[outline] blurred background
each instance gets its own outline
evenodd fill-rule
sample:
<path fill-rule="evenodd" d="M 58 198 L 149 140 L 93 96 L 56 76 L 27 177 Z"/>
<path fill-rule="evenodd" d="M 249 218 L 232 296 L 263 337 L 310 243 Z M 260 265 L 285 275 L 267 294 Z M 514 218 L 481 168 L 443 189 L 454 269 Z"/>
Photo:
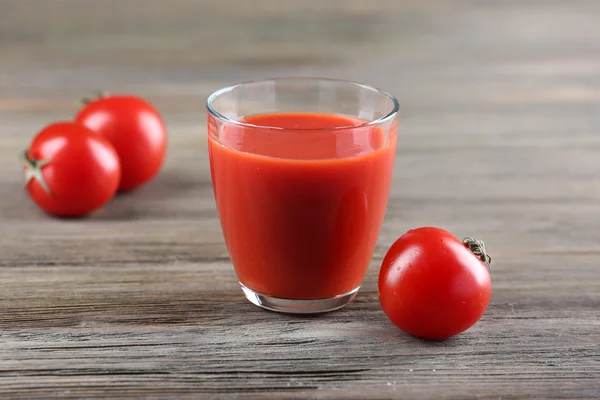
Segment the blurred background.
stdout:
<path fill-rule="evenodd" d="M 394 94 L 401 103 L 400 139 L 392 201 L 387 221 L 400 220 L 403 226 L 433 224 L 493 237 L 499 243 L 511 240 L 512 232 L 526 229 L 540 243 L 560 244 L 560 237 L 591 222 L 588 218 L 551 206 L 544 212 L 531 211 L 541 203 L 598 201 L 600 190 L 589 183 L 600 175 L 600 167 L 594 147 L 600 144 L 596 128 L 600 121 L 600 3 L 596 1 L 430 0 L 419 1 L 385 0 L 216 0 L 0 0 L 0 166 L 3 170 L 0 216 L 7 220 L 45 218 L 25 201 L 16 154 L 43 126 L 54 120 L 72 118 L 78 107 L 77 100 L 101 88 L 113 93 L 132 93 L 148 98 L 164 114 L 170 133 L 169 151 L 163 172 L 157 181 L 132 196 L 144 204 L 141 208 L 118 199 L 94 218 L 149 217 L 180 218 L 205 214 L 216 218 L 206 157 L 204 101 L 213 90 L 244 80 L 293 75 L 345 78 L 377 86 Z M 398 235 L 398 229 L 381 233 L 386 242 Z M 453 218 L 453 213 L 469 214 L 468 220 Z M 558 235 L 545 235 L 551 226 Z M 198 202 L 188 206 L 191 197 Z"/>
<path fill-rule="evenodd" d="M 0 77 L 3 112 L 70 110 L 74 98 L 102 86 L 115 91 L 131 91 L 153 97 L 165 111 L 186 112 L 202 108 L 204 97 L 215 88 L 242 80 L 277 75 L 328 75 L 359 80 L 392 90 L 406 107 L 462 108 L 474 112 L 473 105 L 486 106 L 571 100 L 589 100 L 595 93 L 585 78 L 595 78 L 596 65 L 590 58 L 599 55 L 600 7 L 596 1 L 503 1 L 435 0 L 413 1 L 391 0 L 260 0 L 254 1 L 232 0 L 209 1 L 199 0 L 0 0 Z M 565 82 L 564 77 L 578 74 L 579 81 Z"/>

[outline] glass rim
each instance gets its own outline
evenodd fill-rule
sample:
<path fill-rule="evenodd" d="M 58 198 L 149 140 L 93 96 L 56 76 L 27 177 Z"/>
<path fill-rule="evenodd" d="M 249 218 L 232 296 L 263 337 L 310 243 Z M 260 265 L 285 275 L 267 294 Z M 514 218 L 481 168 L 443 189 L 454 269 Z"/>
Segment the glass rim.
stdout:
<path fill-rule="evenodd" d="M 358 124 L 345 126 L 339 126 L 324 128 L 294 128 L 293 131 L 335 131 L 352 129 L 379 125 L 387 122 L 395 117 L 399 111 L 399 102 L 393 95 L 386 91 L 369 85 L 363 84 L 349 80 L 332 78 L 292 76 L 288 77 L 279 77 L 244 81 L 218 89 L 209 96 L 206 101 L 206 107 L 209 113 L 220 120 L 242 127 L 249 128 L 257 128 L 265 130 L 288 131 L 292 129 L 266 125 L 261 125 L 253 124 L 228 117 L 217 111 L 212 104 L 217 97 L 238 87 L 245 85 L 270 82 L 275 81 L 297 80 L 314 81 L 324 81 L 352 86 L 367 90 L 376 92 L 386 97 L 392 101 L 393 106 L 391 111 L 381 117 Z"/>

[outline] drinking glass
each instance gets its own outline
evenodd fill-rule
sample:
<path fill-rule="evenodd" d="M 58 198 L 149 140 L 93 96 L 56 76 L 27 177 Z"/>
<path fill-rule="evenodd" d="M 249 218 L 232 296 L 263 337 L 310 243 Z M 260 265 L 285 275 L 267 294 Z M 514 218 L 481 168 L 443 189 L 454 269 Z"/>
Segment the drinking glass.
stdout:
<path fill-rule="evenodd" d="M 319 313 L 341 308 L 355 297 L 370 263 L 384 217 L 391 185 L 397 138 L 398 101 L 387 92 L 363 84 L 333 79 L 292 77 L 240 83 L 217 91 L 207 99 L 208 145 L 213 188 L 224 238 L 236 273 L 246 298 L 254 304 L 270 310 L 291 313 Z"/>

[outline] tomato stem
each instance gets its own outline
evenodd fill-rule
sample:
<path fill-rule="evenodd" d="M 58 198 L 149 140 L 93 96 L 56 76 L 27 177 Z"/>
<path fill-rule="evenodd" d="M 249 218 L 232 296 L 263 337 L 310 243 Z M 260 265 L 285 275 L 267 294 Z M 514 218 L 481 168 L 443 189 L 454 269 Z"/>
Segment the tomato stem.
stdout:
<path fill-rule="evenodd" d="M 95 96 L 87 97 L 85 97 L 81 99 L 81 104 L 82 102 L 84 106 L 92 102 L 109 96 L 109 92 L 102 90 L 98 90 L 100 91 L 97 91 Z"/>
<path fill-rule="evenodd" d="M 54 196 L 50 188 L 43 177 L 42 170 L 43 167 L 51 162 L 51 159 L 37 160 L 33 159 L 29 157 L 29 149 L 26 149 L 20 153 L 20 157 L 26 167 L 23 173 L 24 177 L 25 186 L 34 178 L 46 192 L 51 196 Z"/>
<path fill-rule="evenodd" d="M 475 255 L 487 266 L 488 270 L 491 268 L 491 258 L 486 252 L 484 242 L 470 237 L 465 237 L 462 242 L 468 247 L 471 252 Z"/>

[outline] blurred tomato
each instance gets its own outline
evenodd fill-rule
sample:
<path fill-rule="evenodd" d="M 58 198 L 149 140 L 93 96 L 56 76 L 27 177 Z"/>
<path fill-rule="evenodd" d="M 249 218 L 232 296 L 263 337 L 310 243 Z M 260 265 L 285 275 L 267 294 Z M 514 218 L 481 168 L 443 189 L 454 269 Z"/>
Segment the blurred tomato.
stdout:
<path fill-rule="evenodd" d="M 105 137 L 113 146 L 119 156 L 122 172 L 119 191 L 127 191 L 137 188 L 151 180 L 159 171 L 164 161 L 167 143 L 166 129 L 163 120 L 155 108 L 148 102 L 141 98 L 129 95 L 115 95 L 101 98 L 88 102 L 75 118 L 75 122 L 82 124 Z"/>
<path fill-rule="evenodd" d="M 32 199 L 40 208 L 53 215 L 65 217 L 76 217 L 83 216 L 99 208 L 108 202 L 116 193 L 121 175 L 121 169 L 117 153 L 107 140 L 84 126 L 70 122 L 58 122 L 47 126 L 36 135 L 29 148 L 22 154 L 25 166 L 23 171 L 27 190 Z"/>

